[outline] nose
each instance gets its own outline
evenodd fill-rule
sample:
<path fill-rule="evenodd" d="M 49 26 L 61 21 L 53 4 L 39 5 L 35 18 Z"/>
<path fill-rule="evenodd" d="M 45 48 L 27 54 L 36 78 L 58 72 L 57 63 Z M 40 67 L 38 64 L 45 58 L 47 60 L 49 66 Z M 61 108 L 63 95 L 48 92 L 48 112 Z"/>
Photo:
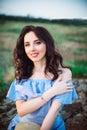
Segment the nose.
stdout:
<path fill-rule="evenodd" d="M 31 44 L 30 47 L 30 51 L 36 50 L 35 49 L 35 48 L 34 44 Z"/>

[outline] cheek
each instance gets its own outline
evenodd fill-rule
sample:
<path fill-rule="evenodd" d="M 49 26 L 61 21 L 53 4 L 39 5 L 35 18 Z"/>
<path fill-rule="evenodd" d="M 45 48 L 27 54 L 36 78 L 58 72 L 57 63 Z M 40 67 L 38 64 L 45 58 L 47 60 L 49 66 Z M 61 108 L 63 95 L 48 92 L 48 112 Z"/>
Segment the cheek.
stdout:
<path fill-rule="evenodd" d="M 39 48 L 38 48 L 40 52 L 45 54 L 46 52 L 46 46 L 44 45 L 42 46 Z"/>
<path fill-rule="evenodd" d="M 25 49 L 26 54 L 29 50 L 28 48 L 25 48 Z"/>
<path fill-rule="evenodd" d="M 25 51 L 26 55 L 29 55 L 29 48 L 27 48 L 29 47 L 25 48 Z"/>

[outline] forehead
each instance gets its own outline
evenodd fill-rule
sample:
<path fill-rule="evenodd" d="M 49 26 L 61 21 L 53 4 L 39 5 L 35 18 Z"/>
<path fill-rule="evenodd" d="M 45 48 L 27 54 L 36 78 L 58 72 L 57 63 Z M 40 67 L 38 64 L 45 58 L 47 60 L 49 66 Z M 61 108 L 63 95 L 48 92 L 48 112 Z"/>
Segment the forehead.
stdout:
<path fill-rule="evenodd" d="M 24 42 L 27 41 L 39 40 L 39 39 L 35 34 L 35 33 L 31 31 L 31 32 L 26 33 L 24 37 Z"/>

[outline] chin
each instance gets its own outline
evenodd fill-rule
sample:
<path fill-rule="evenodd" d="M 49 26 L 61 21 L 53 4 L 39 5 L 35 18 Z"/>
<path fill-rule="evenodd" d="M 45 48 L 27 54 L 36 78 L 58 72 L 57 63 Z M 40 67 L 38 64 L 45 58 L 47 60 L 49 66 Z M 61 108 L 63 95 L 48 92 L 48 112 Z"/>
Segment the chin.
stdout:
<path fill-rule="evenodd" d="M 39 62 L 41 60 L 36 59 L 32 59 L 32 62 Z"/>

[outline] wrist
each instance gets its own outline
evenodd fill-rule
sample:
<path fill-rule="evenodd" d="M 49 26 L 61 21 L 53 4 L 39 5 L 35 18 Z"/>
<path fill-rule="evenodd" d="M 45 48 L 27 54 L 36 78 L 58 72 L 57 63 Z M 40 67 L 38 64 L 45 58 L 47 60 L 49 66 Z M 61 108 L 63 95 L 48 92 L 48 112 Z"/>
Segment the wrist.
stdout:
<path fill-rule="evenodd" d="M 51 98 L 52 98 L 57 95 L 55 93 L 53 88 L 53 86 L 49 91 Z"/>
<path fill-rule="evenodd" d="M 54 92 L 53 92 L 52 88 L 46 91 L 46 92 L 42 94 L 41 99 L 41 101 L 42 99 L 44 103 L 48 102 L 49 100 L 55 96 Z"/>

